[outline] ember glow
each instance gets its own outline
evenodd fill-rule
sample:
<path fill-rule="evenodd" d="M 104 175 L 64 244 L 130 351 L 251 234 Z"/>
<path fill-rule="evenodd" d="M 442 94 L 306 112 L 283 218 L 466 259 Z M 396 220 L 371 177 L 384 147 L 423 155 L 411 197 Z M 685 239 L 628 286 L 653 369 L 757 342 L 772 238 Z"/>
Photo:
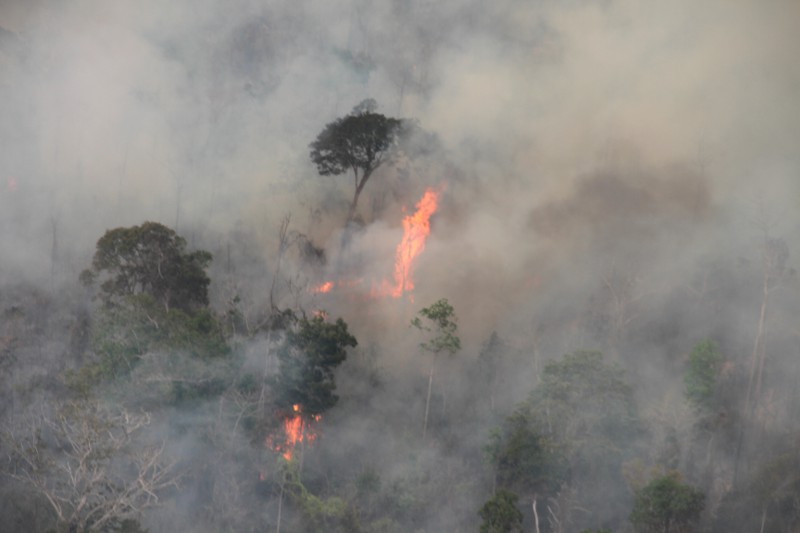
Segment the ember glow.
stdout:
<path fill-rule="evenodd" d="M 335 285 L 333 281 L 327 281 L 311 289 L 311 293 L 327 293 L 331 291 Z"/>
<path fill-rule="evenodd" d="M 280 452 L 287 461 L 291 461 L 295 455 L 295 448 L 303 443 L 310 443 L 315 441 L 317 437 L 316 433 L 310 426 L 310 421 L 302 412 L 302 407 L 298 404 L 293 405 L 293 413 L 285 418 L 283 422 L 284 438 L 282 442 L 276 443 L 272 437 L 267 438 L 267 445 L 275 451 Z M 313 415 L 310 419 L 316 422 L 321 421 L 321 415 Z"/>

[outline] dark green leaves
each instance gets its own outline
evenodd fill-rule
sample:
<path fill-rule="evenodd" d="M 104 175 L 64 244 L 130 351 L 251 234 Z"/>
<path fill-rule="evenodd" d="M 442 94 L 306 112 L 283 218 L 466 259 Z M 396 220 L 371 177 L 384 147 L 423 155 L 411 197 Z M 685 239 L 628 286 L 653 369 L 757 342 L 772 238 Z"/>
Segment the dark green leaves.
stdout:
<path fill-rule="evenodd" d="M 480 529 L 480 533 L 510 533 L 522 531 L 522 525 L 523 515 L 517 507 L 518 496 L 512 492 L 500 488 L 492 498 L 485 503 L 479 512 L 479 516 L 483 519 Z"/>
<path fill-rule="evenodd" d="M 109 230 L 98 242 L 92 264 L 92 269 L 81 274 L 81 280 L 88 284 L 98 277 L 101 281 L 101 296 L 107 304 L 128 296 L 139 294 L 148 294 L 167 309 L 178 308 L 188 312 L 204 307 L 209 303 L 207 291 L 210 281 L 205 271 L 212 258 L 210 252 L 202 251 L 186 252 L 186 241 L 171 229 L 156 222 L 146 222 L 139 226 Z"/>
<path fill-rule="evenodd" d="M 316 140 L 309 145 L 311 149 L 310 158 L 317 166 L 320 175 L 338 175 L 351 170 L 369 174 L 380 165 L 386 152 L 393 144 L 401 124 L 400 120 L 384 116 L 370 110 L 360 110 L 356 107 L 353 113 L 329 123 L 318 136 Z"/>
<path fill-rule="evenodd" d="M 686 527 L 698 520 L 704 507 L 704 496 L 702 492 L 689 485 L 682 483 L 677 473 L 671 473 L 652 480 L 649 484 L 636 492 L 634 507 L 629 519 L 634 525 L 637 532 L 648 533 L 666 533 L 684 531 Z"/>
<path fill-rule="evenodd" d="M 305 318 L 301 319 L 296 326 L 288 331 L 278 354 L 280 363 L 279 374 L 273 381 L 277 407 L 290 412 L 295 404 L 301 406 L 303 415 L 311 417 L 322 413 L 337 403 L 339 397 L 333 392 L 336 388 L 334 370 L 346 359 L 348 347 L 356 347 L 357 341 L 348 331 L 347 324 L 340 318 L 334 323 L 327 322 L 320 315 L 309 320 Z"/>
<path fill-rule="evenodd" d="M 710 407 L 714 397 L 717 378 L 722 364 L 722 356 L 712 341 L 706 340 L 696 345 L 689 357 L 689 364 L 684 377 L 685 394 L 690 403 L 698 408 L 705 408 Z"/>

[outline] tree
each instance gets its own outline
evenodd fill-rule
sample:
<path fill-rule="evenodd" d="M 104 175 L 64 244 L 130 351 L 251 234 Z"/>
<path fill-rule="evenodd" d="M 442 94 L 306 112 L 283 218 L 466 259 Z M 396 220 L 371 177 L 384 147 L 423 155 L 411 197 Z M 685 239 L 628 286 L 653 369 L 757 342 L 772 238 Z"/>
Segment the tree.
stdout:
<path fill-rule="evenodd" d="M 411 321 L 411 325 L 419 330 L 429 334 L 429 339 L 420 343 L 420 347 L 434 356 L 430 367 L 423 425 L 423 440 L 426 435 L 429 413 L 430 402 L 436 359 L 440 353 L 445 352 L 452 355 L 461 348 L 460 339 L 457 335 L 457 317 L 452 306 L 447 299 L 440 299 L 429 307 L 421 309 L 416 317 Z"/>
<path fill-rule="evenodd" d="M 347 218 L 348 223 L 353 219 L 361 192 L 374 171 L 385 161 L 401 130 L 402 121 L 375 112 L 377 105 L 373 99 L 363 101 L 346 116 L 326 125 L 315 141 L 310 144 L 310 157 L 321 175 L 339 175 L 352 170 L 354 177 L 354 194 Z"/>
<path fill-rule="evenodd" d="M 174 400 L 185 399 L 188 391 L 192 393 L 200 392 L 220 380 L 217 376 L 209 375 L 212 363 L 228 355 L 230 350 L 220 324 L 208 309 L 197 310 L 193 315 L 178 309 L 166 310 L 148 294 L 127 297 L 120 305 L 110 306 L 97 311 L 91 339 L 91 359 L 79 370 L 67 374 L 69 384 L 75 392 L 86 393 L 93 387 L 105 381 L 132 375 L 135 370 L 145 382 L 168 384 Z M 194 376 L 183 372 L 176 363 L 181 358 L 195 361 L 204 377 L 200 379 L 196 372 Z M 141 400 L 147 388 L 141 388 L 142 383 L 137 383 L 136 397 Z M 140 368 L 143 362 L 149 363 Z"/>
<path fill-rule="evenodd" d="M 279 360 L 279 373 L 272 382 L 276 405 L 286 412 L 292 412 L 294 406 L 299 404 L 302 408 L 301 413 L 309 419 L 316 417 L 335 405 L 339 398 L 334 392 L 336 387 L 334 371 L 347 357 L 347 348 L 357 346 L 357 340 L 349 333 L 347 324 L 340 318 L 334 323 L 326 322 L 322 316 L 316 316 L 311 319 L 302 318 L 295 327 L 289 329 L 277 353 Z"/>
<path fill-rule="evenodd" d="M 479 512 L 479 516 L 484 520 L 480 527 L 480 533 L 507 533 L 522 532 L 522 527 L 523 515 L 517 507 L 518 496 L 512 492 L 500 488 L 492 498 L 485 503 Z"/>
<path fill-rule="evenodd" d="M 24 421 L 24 430 L 4 434 L 9 452 L 6 473 L 44 497 L 53 511 L 58 524 L 76 532 L 106 531 L 128 525 L 146 508 L 159 504 L 159 493 L 170 487 L 177 487 L 178 476 L 172 463 L 163 458 L 163 446 L 136 441 L 139 431 L 151 422 L 148 414 L 133 414 L 123 410 L 114 411 L 89 402 L 70 403 L 54 415 L 40 414 Z"/>
<path fill-rule="evenodd" d="M 592 510 L 592 519 L 602 523 L 610 523 L 627 512 L 629 502 L 608 492 L 607 487 L 622 484 L 621 466 L 638 433 L 638 422 L 634 407 L 633 392 L 624 379 L 622 369 L 604 362 L 602 353 L 579 351 L 547 363 L 540 377 L 541 381 L 522 404 L 508 418 L 490 446 L 490 454 L 496 469 L 498 483 L 536 501 L 537 494 L 546 502 L 548 518 L 563 525 L 570 523 L 573 528 L 590 527 L 587 515 L 573 516 L 574 510 L 579 507 Z M 574 490 L 577 500 L 555 505 L 560 491 L 565 494 Z"/>
<path fill-rule="evenodd" d="M 538 428 L 533 414 L 529 406 L 522 404 L 506 419 L 500 429 L 493 431 L 489 444 L 486 448 L 489 459 L 495 468 L 497 485 L 520 492 L 526 496 L 538 493 L 549 494 L 554 493 L 565 480 L 568 472 L 566 461 L 557 443 L 547 438 Z"/>
<path fill-rule="evenodd" d="M 787 449 L 785 453 L 773 454 L 764 454 L 753 475 L 743 482 L 741 486 L 729 492 L 723 497 L 719 507 L 714 514 L 711 531 L 716 532 L 741 531 L 765 531 L 788 532 L 800 531 L 800 455 L 796 437 L 790 437 L 785 443 Z"/>
<path fill-rule="evenodd" d="M 187 253 L 185 239 L 176 234 L 172 229 L 155 222 L 146 222 L 139 226 L 109 230 L 98 240 L 91 268 L 81 272 L 81 280 L 88 284 L 99 278 L 103 280 L 100 286 L 101 298 L 108 304 L 118 303 L 127 297 L 139 294 L 148 294 L 167 310 L 177 308 L 191 313 L 208 305 L 208 286 L 210 281 L 205 271 L 213 256 L 203 249 Z"/>
<path fill-rule="evenodd" d="M 708 409 L 711 405 L 714 398 L 717 378 L 722 364 L 722 357 L 713 341 L 705 340 L 696 345 L 689 357 L 689 364 L 684 377 L 685 395 L 689 402 L 698 409 Z"/>
<path fill-rule="evenodd" d="M 540 422 L 549 437 L 564 443 L 587 460 L 595 448 L 619 454 L 623 445 L 629 442 L 636 432 L 637 423 L 632 390 L 624 378 L 623 371 L 615 365 L 603 362 L 603 353 L 592 351 L 577 351 L 545 365 L 540 384 L 535 387 L 528 400 L 529 405 L 540 418 Z"/>
<path fill-rule="evenodd" d="M 759 221 L 763 234 L 763 240 L 761 248 L 762 268 L 762 294 L 758 325 L 752 356 L 744 404 L 745 422 L 753 416 L 761 399 L 762 376 L 767 355 L 766 349 L 767 319 L 771 293 L 779 287 L 781 283 L 795 272 L 788 267 L 789 251 L 786 242 L 782 239 L 770 238 L 768 230 L 769 224 L 763 212 L 759 214 Z M 738 482 L 740 466 L 743 450 L 746 457 L 746 423 L 740 426 L 734 462 L 734 486 Z"/>
<path fill-rule="evenodd" d="M 704 494 L 699 490 L 680 481 L 679 473 L 673 472 L 654 479 L 644 487 L 636 491 L 634 506 L 630 516 L 630 520 L 638 533 L 686 533 L 692 530 L 692 526 L 699 519 L 704 507 Z"/>
<path fill-rule="evenodd" d="M 146 222 L 139 226 L 109 230 L 98 240 L 91 268 L 81 273 L 81 280 L 88 284 L 100 280 L 100 297 L 105 304 L 96 313 L 91 346 L 96 359 L 70 375 L 73 388 L 83 392 L 105 379 L 129 375 L 147 354 L 159 359 L 157 367 L 170 367 L 165 358 L 186 355 L 203 360 L 209 360 L 229 353 L 223 329 L 208 307 L 208 287 L 210 280 L 205 272 L 212 255 L 204 250 L 186 252 L 186 241 L 171 229 L 154 222 Z M 191 394 L 205 390 L 213 380 L 150 374 L 147 379 L 170 383 L 174 399 L 185 398 L 187 389 L 192 389 Z"/>
<path fill-rule="evenodd" d="M 476 384 L 485 388 L 489 399 L 489 411 L 494 413 L 498 375 L 500 370 L 503 357 L 509 349 L 494 330 L 489 339 L 482 348 L 477 361 L 477 370 L 479 374 Z"/>

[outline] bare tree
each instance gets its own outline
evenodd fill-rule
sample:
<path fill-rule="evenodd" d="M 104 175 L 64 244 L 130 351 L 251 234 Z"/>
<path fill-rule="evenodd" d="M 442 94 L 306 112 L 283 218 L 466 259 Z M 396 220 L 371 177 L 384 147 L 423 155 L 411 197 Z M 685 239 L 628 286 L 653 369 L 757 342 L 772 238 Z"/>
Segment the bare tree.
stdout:
<path fill-rule="evenodd" d="M 177 487 L 178 477 L 173 463 L 164 459 L 164 444 L 149 445 L 136 440 L 140 430 L 151 422 L 148 414 L 133 414 L 123 410 L 114 412 L 89 401 L 69 403 L 56 413 L 36 413 L 25 418 L 19 427 L 24 429 L 7 431 L 4 435 L 7 454 L 7 475 L 19 481 L 43 497 L 53 510 L 58 524 L 78 533 L 103 530 L 140 515 L 143 510 L 159 504 L 159 493 L 170 487 Z"/>
<path fill-rule="evenodd" d="M 767 328 L 767 322 L 771 293 L 793 273 L 788 267 L 789 252 L 786 243 L 782 239 L 769 237 L 769 224 L 765 217 L 761 216 L 757 222 L 763 234 L 761 246 L 762 273 L 761 294 L 761 301 L 759 317 L 752 355 L 744 406 L 746 419 L 753 418 L 761 398 L 762 379 L 764 366 L 767 356 L 766 346 Z M 738 477 L 743 447 L 746 447 L 745 425 L 740 426 L 734 464 L 734 485 Z"/>

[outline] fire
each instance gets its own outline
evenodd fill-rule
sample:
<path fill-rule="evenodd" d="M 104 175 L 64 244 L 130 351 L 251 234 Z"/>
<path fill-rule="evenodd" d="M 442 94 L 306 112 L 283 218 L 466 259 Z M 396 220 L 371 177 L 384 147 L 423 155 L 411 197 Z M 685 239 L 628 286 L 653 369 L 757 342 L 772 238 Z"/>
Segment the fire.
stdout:
<path fill-rule="evenodd" d="M 362 284 L 363 280 L 364 279 L 359 278 L 355 279 L 347 279 L 335 281 L 327 281 L 308 290 L 313 294 L 328 293 L 335 288 L 352 288 L 357 287 Z"/>
<path fill-rule="evenodd" d="M 426 240 L 430 233 L 430 218 L 437 211 L 440 192 L 433 188 L 428 188 L 416 206 L 416 212 L 405 217 L 402 222 L 404 231 L 403 237 L 396 250 L 394 285 L 389 287 L 388 293 L 395 298 L 399 298 L 406 292 L 414 289 L 414 284 L 412 276 L 415 260 L 425 248 Z"/>
<path fill-rule="evenodd" d="M 412 214 L 405 216 L 402 222 L 403 230 L 403 237 L 396 249 L 394 275 L 394 282 L 385 281 L 378 287 L 373 287 L 371 297 L 391 296 L 397 299 L 415 288 L 412 275 L 415 262 L 424 249 L 431 230 L 430 225 L 430 218 L 438 209 L 439 196 L 441 191 L 434 188 L 428 188 L 422 197 L 416 205 L 416 211 Z M 310 289 L 312 294 L 328 293 L 336 287 L 354 287 L 360 285 L 363 280 L 359 278 L 350 280 L 328 281 Z"/>
<path fill-rule="evenodd" d="M 271 437 L 267 439 L 267 445 L 274 450 L 280 452 L 287 461 L 291 461 L 294 456 L 295 449 L 297 445 L 305 442 L 310 443 L 316 441 L 317 435 L 310 426 L 310 420 L 317 422 L 321 420 L 321 415 L 313 415 L 309 421 L 302 413 L 302 408 L 298 403 L 293 406 L 293 413 L 283 419 L 283 427 L 285 435 L 285 440 L 281 443 L 275 443 Z"/>
<path fill-rule="evenodd" d="M 335 285 L 333 281 L 327 281 L 313 288 L 312 288 L 310 292 L 315 293 L 327 293 L 331 291 Z"/>

